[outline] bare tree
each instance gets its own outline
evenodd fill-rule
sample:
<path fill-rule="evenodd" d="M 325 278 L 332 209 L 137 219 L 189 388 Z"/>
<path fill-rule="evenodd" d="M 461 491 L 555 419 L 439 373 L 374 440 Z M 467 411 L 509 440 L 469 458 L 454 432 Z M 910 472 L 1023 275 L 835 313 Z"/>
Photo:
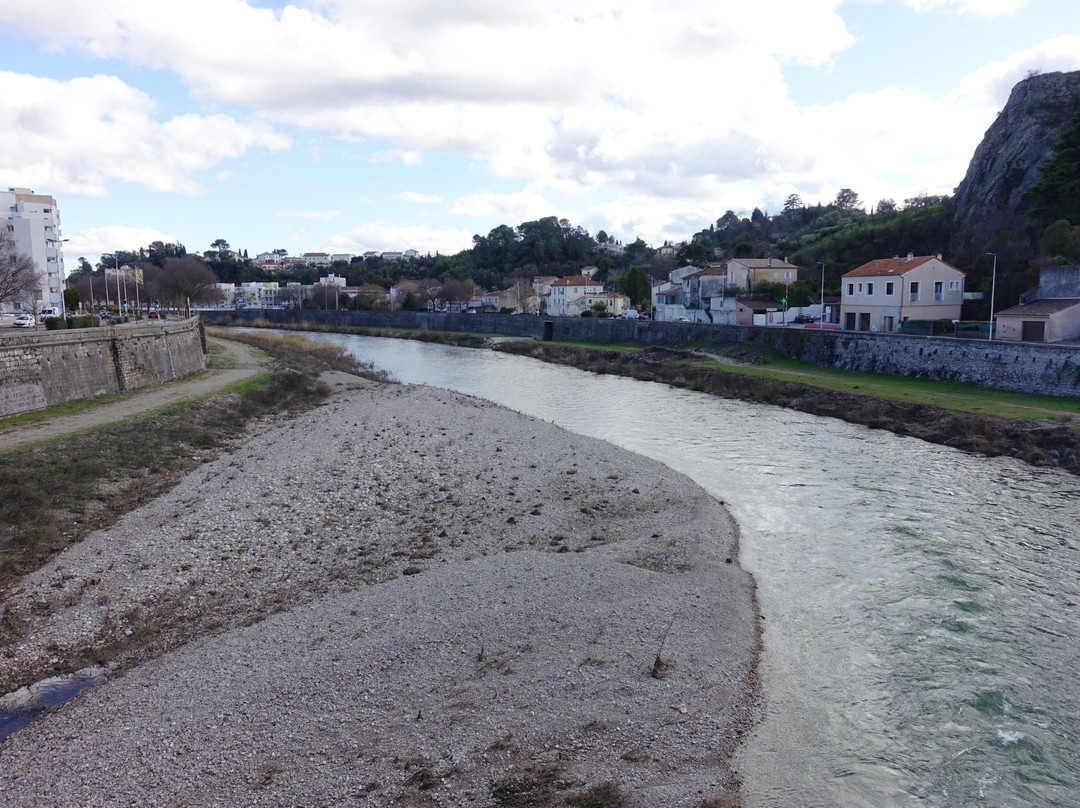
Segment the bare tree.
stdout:
<path fill-rule="evenodd" d="M 0 304 L 7 302 L 16 304 L 33 303 L 35 291 L 41 289 L 42 273 L 37 270 L 31 257 L 17 251 L 14 241 L 5 227 L 0 227 Z"/>
<path fill-rule="evenodd" d="M 156 297 L 177 308 L 185 310 L 185 316 L 190 316 L 190 308 L 192 304 L 217 302 L 221 297 L 220 290 L 216 288 L 217 277 L 209 267 L 200 259 L 190 256 L 179 258 L 168 258 L 153 280 L 152 291 Z"/>
<path fill-rule="evenodd" d="M 438 280 L 431 278 L 426 278 L 419 281 L 419 295 L 425 302 L 425 308 L 429 311 L 433 311 L 439 308 L 439 304 L 442 300 L 441 295 L 441 291 L 442 287 Z"/>
<path fill-rule="evenodd" d="M 532 282 L 535 267 L 530 266 L 515 270 L 514 288 L 517 294 L 518 306 L 523 313 L 537 313 L 539 306 L 539 299 Z"/>
<path fill-rule="evenodd" d="M 451 279 L 442 284 L 440 297 L 447 302 L 460 304 L 456 306 L 451 307 L 463 309 L 474 293 L 475 286 L 471 279 Z"/>

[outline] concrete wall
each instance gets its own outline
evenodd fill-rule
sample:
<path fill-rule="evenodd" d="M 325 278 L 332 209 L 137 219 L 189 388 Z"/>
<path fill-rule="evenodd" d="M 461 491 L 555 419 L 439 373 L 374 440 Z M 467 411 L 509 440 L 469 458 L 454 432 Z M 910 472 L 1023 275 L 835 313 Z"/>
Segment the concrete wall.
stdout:
<path fill-rule="evenodd" d="M 1080 265 L 1066 265 L 1065 266 L 1045 267 L 1040 270 L 1040 286 L 1032 299 L 1073 298 L 1080 297 Z"/>
<path fill-rule="evenodd" d="M 739 342 L 773 349 L 784 356 L 822 366 L 893 375 L 968 382 L 992 388 L 1053 395 L 1080 395 L 1080 347 L 994 341 L 945 337 L 917 336 L 788 327 L 764 327 L 591 318 L 480 314 L 430 314 L 422 312 L 346 311 L 242 310 L 236 314 L 240 323 L 261 318 L 270 323 L 312 322 L 333 326 L 392 327 L 513 335 L 544 339 L 544 322 L 551 323 L 551 337 L 557 341 L 574 341 L 671 345 L 701 340 Z M 227 322 L 233 319 L 234 311 L 201 312 L 206 322 Z"/>
<path fill-rule="evenodd" d="M 120 392 L 189 375 L 205 368 L 206 346 L 201 322 L 197 317 L 178 322 L 161 322 L 98 328 L 10 333 L 0 338 L 0 417 L 106 394 Z"/>

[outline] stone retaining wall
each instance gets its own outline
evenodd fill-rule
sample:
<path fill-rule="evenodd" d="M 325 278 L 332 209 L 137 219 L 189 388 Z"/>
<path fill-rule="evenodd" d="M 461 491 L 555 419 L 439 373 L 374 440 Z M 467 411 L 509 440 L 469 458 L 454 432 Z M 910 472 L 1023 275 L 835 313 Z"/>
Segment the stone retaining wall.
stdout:
<path fill-rule="evenodd" d="M 189 375 L 205 368 L 206 346 L 201 320 L 196 317 L 176 322 L 152 322 L 100 328 L 6 333 L 0 336 L 0 417 L 100 395 L 120 392 Z"/>
<path fill-rule="evenodd" d="M 285 310 L 245 310 L 202 311 L 206 322 L 266 320 L 269 324 L 307 322 L 332 326 L 391 327 L 470 332 L 545 338 L 545 323 L 550 323 L 550 338 L 559 341 L 572 341 L 674 345 L 700 340 L 738 342 L 770 348 L 788 357 L 822 366 L 893 375 L 967 382 L 997 389 L 1054 395 L 1080 395 L 1080 347 L 945 337 L 900 335 L 787 327 L 736 326 L 612 319 L 489 314 L 431 314 L 424 312 Z"/>

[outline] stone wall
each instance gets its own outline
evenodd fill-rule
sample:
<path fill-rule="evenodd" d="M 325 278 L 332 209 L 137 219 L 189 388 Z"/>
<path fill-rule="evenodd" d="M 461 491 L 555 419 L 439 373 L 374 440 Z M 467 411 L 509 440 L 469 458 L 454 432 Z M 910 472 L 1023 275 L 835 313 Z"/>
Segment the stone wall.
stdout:
<path fill-rule="evenodd" d="M 206 346 L 201 322 L 197 317 L 177 322 L 153 322 L 101 328 L 5 333 L 0 339 L 0 417 L 76 400 L 124 391 L 189 375 L 205 368 Z"/>
<path fill-rule="evenodd" d="M 919 336 L 783 327 L 764 327 L 591 318 L 482 314 L 429 314 L 424 312 L 348 311 L 240 310 L 235 316 L 240 323 L 261 319 L 273 323 L 309 322 L 331 326 L 390 327 L 471 332 L 545 338 L 545 323 L 550 323 L 551 338 L 557 341 L 675 345 L 702 340 L 745 343 L 772 349 L 784 356 L 817 365 L 884 374 L 967 382 L 991 388 L 1054 395 L 1080 395 L 1080 347 L 945 337 Z M 235 318 L 232 310 L 202 312 L 207 322 L 229 322 Z"/>

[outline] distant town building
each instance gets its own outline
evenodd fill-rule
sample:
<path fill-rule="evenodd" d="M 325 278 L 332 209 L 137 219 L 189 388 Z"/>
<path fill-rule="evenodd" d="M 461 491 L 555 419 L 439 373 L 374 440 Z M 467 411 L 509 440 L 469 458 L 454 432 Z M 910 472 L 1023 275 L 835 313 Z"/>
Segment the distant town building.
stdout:
<path fill-rule="evenodd" d="M 547 300 L 547 312 L 552 315 L 559 316 L 579 316 L 584 311 L 592 308 L 593 304 L 602 298 L 603 286 L 600 282 L 578 275 L 560 278 L 551 285 L 551 293 Z"/>
<path fill-rule="evenodd" d="M 323 252 L 306 252 L 301 257 L 306 265 L 316 267 L 328 267 L 331 263 L 331 258 L 330 254 Z"/>

